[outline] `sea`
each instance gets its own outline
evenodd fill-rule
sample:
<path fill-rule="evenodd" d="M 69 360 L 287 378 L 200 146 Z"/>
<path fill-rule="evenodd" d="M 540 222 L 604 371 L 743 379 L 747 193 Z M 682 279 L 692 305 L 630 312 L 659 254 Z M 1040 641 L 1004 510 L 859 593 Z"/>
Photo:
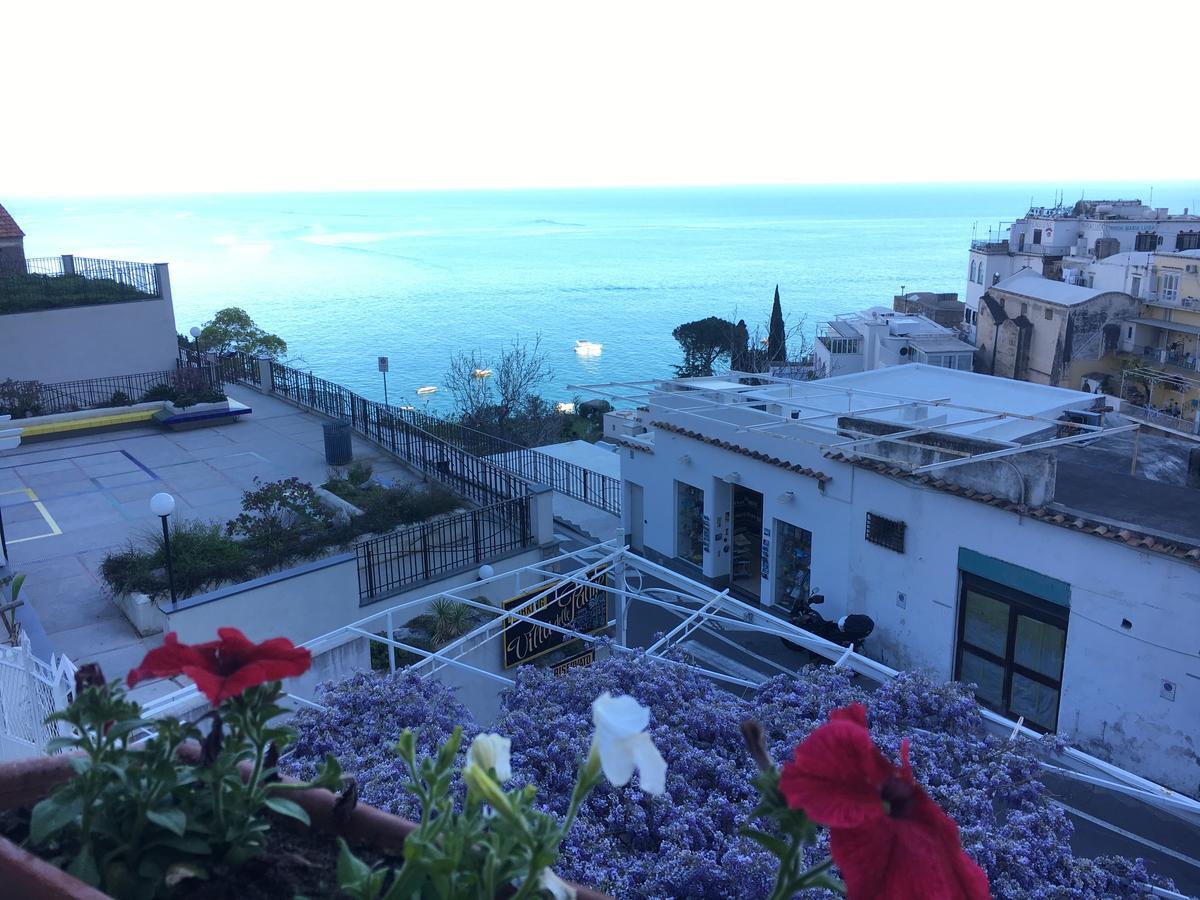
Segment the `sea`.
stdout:
<path fill-rule="evenodd" d="M 788 324 L 810 334 L 834 315 L 890 303 L 902 291 L 965 292 L 970 240 L 994 236 L 1031 206 L 1087 198 L 1141 198 L 1176 212 L 1197 208 L 1200 182 L 1159 185 L 978 184 L 203 195 L 66 198 L 4 198 L 5 205 L 25 230 L 27 256 L 74 255 L 169 263 L 178 331 L 202 324 L 222 307 L 241 306 L 265 329 L 287 339 L 290 363 L 380 400 L 385 393 L 377 357 L 389 357 L 389 400 L 446 411 L 448 391 L 417 397 L 417 387 L 442 385 L 451 355 L 461 352 L 496 353 L 515 342 L 539 343 L 553 373 L 542 393 L 555 402 L 588 395 L 578 386 L 669 377 L 681 354 L 671 332 L 678 324 L 709 316 L 743 320 L 764 336 L 776 285 Z M 596 357 L 576 354 L 577 339 L 603 345 Z"/>

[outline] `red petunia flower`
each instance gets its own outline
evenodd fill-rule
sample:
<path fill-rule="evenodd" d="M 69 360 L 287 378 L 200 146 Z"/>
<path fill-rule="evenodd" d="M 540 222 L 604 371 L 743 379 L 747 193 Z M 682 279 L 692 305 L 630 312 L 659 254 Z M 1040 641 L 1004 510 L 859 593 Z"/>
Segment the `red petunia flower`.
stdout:
<path fill-rule="evenodd" d="M 790 807 L 804 810 L 810 818 L 831 828 L 831 854 L 846 883 L 848 897 L 875 900 L 983 900 L 990 897 L 987 876 L 963 851 L 957 826 L 914 780 L 910 764 L 908 738 L 902 742 L 900 768 L 885 757 L 870 739 L 864 706 L 857 704 L 831 712 L 829 721 L 815 730 L 794 750 L 794 759 L 783 766 L 779 786 Z"/>
<path fill-rule="evenodd" d="M 311 665 L 311 654 L 307 649 L 295 647 L 287 638 L 274 638 L 256 645 L 236 628 L 220 628 L 217 641 L 193 645 L 181 644 L 174 632 L 167 634 L 163 646 L 150 651 L 138 667 L 130 671 L 126 681 L 130 687 L 145 679 L 172 677 L 182 674 L 190 678 L 215 706 L 255 685 L 303 674 Z"/>

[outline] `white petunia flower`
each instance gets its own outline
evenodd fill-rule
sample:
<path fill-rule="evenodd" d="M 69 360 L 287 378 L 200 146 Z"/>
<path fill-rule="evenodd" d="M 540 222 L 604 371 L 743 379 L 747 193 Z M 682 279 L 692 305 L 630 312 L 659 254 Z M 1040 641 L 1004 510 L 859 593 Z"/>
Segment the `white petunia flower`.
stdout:
<path fill-rule="evenodd" d="M 574 888 L 563 880 L 549 868 L 543 869 L 539 878 L 539 887 L 552 895 L 555 900 L 575 900 L 576 892 Z"/>
<path fill-rule="evenodd" d="M 485 772 L 489 769 L 495 770 L 497 780 L 501 783 L 507 782 L 512 776 L 511 767 L 511 740 L 495 733 L 480 733 L 473 741 L 468 751 L 467 763 L 476 765 Z"/>
<path fill-rule="evenodd" d="M 595 732 L 593 745 L 599 754 L 604 775 L 613 785 L 622 786 L 629 782 L 636 768 L 639 773 L 642 790 L 653 795 L 663 794 L 665 787 L 666 763 L 645 730 L 649 724 L 650 710 L 628 695 L 614 697 L 606 691 L 592 703 Z"/>

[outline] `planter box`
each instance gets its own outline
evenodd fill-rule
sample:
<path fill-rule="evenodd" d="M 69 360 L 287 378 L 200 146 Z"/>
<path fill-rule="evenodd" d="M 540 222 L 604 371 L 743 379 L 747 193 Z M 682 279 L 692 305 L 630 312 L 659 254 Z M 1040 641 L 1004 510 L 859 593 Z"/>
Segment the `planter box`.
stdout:
<path fill-rule="evenodd" d="M 195 428 L 232 423 L 240 416 L 250 413 L 251 408 L 234 400 L 227 400 L 214 403 L 200 403 L 184 408 L 177 407 L 169 401 L 163 401 L 162 410 L 154 417 L 159 423 L 171 430 L 189 430 Z"/>
<path fill-rule="evenodd" d="M 168 618 L 146 594 L 136 593 L 113 593 L 113 601 L 133 626 L 140 636 L 147 636 L 160 633 L 164 630 Z"/>
<path fill-rule="evenodd" d="M 370 844 L 376 848 L 400 852 L 408 835 L 417 827 L 414 823 L 362 804 L 335 820 L 334 809 L 337 798 L 328 790 L 312 789 L 288 793 L 288 797 L 306 810 L 315 830 L 340 836 L 352 843 Z M 3 895 L 33 900 L 111 900 L 108 895 L 86 885 L 38 857 L 0 837 L 0 884 L 4 885 Z M 68 756 L 51 757 L 36 757 L 0 764 L 0 809 L 31 808 L 57 784 L 72 776 Z M 576 887 L 579 900 L 610 900 L 607 896 L 585 888 Z M 183 748 L 197 754 L 198 748 Z"/>
<path fill-rule="evenodd" d="M 22 441 L 30 442 L 114 429 L 143 426 L 153 423 L 156 415 L 162 411 L 163 404 L 160 400 L 126 406 L 100 408 L 15 419 L 9 425 L 22 429 Z"/>

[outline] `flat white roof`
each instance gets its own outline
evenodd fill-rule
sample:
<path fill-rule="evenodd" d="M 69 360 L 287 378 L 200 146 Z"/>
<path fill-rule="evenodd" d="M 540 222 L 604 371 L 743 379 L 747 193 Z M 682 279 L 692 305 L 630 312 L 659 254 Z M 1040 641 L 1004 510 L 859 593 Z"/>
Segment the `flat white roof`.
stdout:
<path fill-rule="evenodd" d="M 1065 411 L 1094 409 L 1098 398 L 1095 394 L 914 363 L 806 382 L 751 373 L 733 373 L 721 377 L 604 384 L 570 387 L 625 402 L 649 402 L 654 414 L 683 416 L 701 431 L 705 422 L 739 431 L 764 431 L 831 448 L 859 445 L 853 453 L 872 456 L 861 444 L 901 442 L 912 435 L 931 432 L 995 442 L 1004 449 L 955 451 L 960 458 L 925 465 L 913 471 L 923 471 L 1065 443 L 1088 440 L 1126 428 L 1079 424 L 1074 435 L 1055 437 Z M 896 433 L 862 432 L 844 424 L 847 416 L 897 426 Z M 845 442 L 846 434 L 859 436 Z"/>
<path fill-rule="evenodd" d="M 1037 299 L 1062 305 L 1074 305 L 1088 301 L 1109 291 L 1100 290 L 1073 285 L 1047 278 L 1031 270 L 1022 270 L 998 282 L 994 288 Z"/>

